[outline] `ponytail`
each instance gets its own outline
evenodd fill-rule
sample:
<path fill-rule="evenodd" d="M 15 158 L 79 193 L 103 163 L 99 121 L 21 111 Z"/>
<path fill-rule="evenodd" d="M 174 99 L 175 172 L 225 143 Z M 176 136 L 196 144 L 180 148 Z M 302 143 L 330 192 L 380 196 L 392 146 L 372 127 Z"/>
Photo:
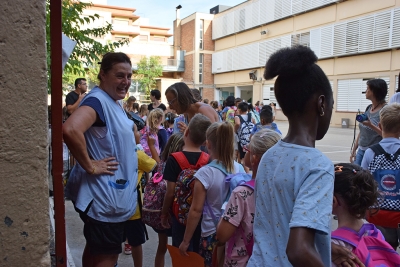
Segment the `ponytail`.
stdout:
<path fill-rule="evenodd" d="M 234 157 L 233 159 L 234 151 L 234 145 L 233 147 L 234 139 L 234 132 L 232 124 L 228 122 L 215 122 L 209 127 L 206 133 L 206 137 L 211 146 L 215 156 L 218 163 L 221 162 L 225 167 L 228 172 L 233 173 L 234 171 Z"/>

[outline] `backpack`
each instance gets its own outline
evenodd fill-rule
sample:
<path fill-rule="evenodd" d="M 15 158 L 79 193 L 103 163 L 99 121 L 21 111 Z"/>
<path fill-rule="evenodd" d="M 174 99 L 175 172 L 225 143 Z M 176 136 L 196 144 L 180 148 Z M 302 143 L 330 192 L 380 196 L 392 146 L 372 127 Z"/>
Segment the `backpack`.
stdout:
<path fill-rule="evenodd" d="M 161 224 L 161 213 L 166 192 L 166 182 L 163 178 L 163 169 L 165 164 L 162 161 L 158 163 L 157 172 L 149 180 L 144 188 L 143 200 L 142 211 L 142 221 L 149 226 L 159 230 L 165 229 Z"/>
<path fill-rule="evenodd" d="M 252 122 L 251 113 L 248 113 L 248 118 L 245 122 L 241 115 L 236 116 L 239 117 L 241 123 L 238 132 L 239 142 L 242 147 L 243 147 L 249 144 L 250 142 L 250 138 L 253 127 L 254 129 L 254 125 Z"/>
<path fill-rule="evenodd" d="M 398 192 L 400 187 L 400 148 L 396 153 L 392 154 L 387 153 L 381 146 L 379 143 L 370 147 L 374 151 L 375 155 L 373 159 L 370 163 L 368 167 L 369 170 L 373 175 L 375 179 L 378 184 L 380 192 L 383 192 L 384 198 L 380 198 L 379 207 L 384 210 L 396 211 L 400 211 L 400 196 L 395 192 Z"/>
<path fill-rule="evenodd" d="M 191 165 L 188 161 L 186 157 L 183 152 L 177 152 L 171 154 L 175 159 L 179 165 L 182 170 L 178 176 L 175 188 L 174 199 L 172 210 L 173 213 L 176 218 L 181 224 L 186 225 L 190 208 L 193 198 L 194 183 L 195 179 L 194 176 L 198 169 L 208 164 L 209 160 L 209 156 L 206 152 L 201 152 L 201 154 L 196 164 L 197 165 Z"/>
<path fill-rule="evenodd" d="M 215 225 L 216 227 L 218 223 L 221 216 L 224 212 L 228 201 L 231 195 L 231 193 L 237 186 L 242 185 L 251 180 L 251 175 L 250 175 L 246 173 L 242 173 L 238 172 L 234 174 L 229 173 L 223 165 L 214 160 L 214 161 L 208 164 L 208 166 L 213 167 L 219 170 L 225 174 L 225 182 L 230 184 L 229 185 L 229 189 L 221 208 L 221 212 L 217 218 L 213 212 L 211 207 L 208 203 L 206 198 L 203 213 L 208 213 L 212 218 Z"/>
<path fill-rule="evenodd" d="M 141 129 L 145 128 L 146 123 L 145 122 L 140 116 L 135 113 L 131 111 L 126 113 L 128 118 L 130 119 L 136 124 L 137 128 L 138 131 L 143 130 Z"/>
<path fill-rule="evenodd" d="M 143 150 L 148 156 L 152 157 L 151 153 L 147 140 L 147 136 L 149 135 L 155 139 L 155 143 L 154 145 L 156 150 L 159 155 L 160 153 L 159 142 L 157 133 L 150 133 L 148 129 L 148 127 L 146 127 L 140 131 L 142 136 L 141 137 L 140 142 L 141 146 L 142 144 Z"/>
<path fill-rule="evenodd" d="M 235 107 L 229 107 L 228 111 L 226 113 L 226 121 L 232 123 L 232 125 L 234 125 L 234 121 L 235 113 L 237 108 Z"/>
<path fill-rule="evenodd" d="M 354 247 L 352 252 L 364 263 L 366 267 L 396 267 L 400 266 L 400 257 L 397 253 L 385 240 L 381 232 L 372 224 L 367 223 L 363 225 L 358 233 L 346 227 L 342 227 L 332 232 L 332 238 L 344 241 L 344 242 L 348 243 Z"/>
<path fill-rule="evenodd" d="M 254 242 L 254 235 L 253 235 L 249 238 L 245 235 L 243 227 L 242 228 L 241 223 L 237 228 L 244 242 L 246 249 L 247 255 L 250 257 L 252 254 Z M 226 257 L 229 258 L 231 257 L 231 253 L 232 253 L 235 242 L 235 236 L 232 236 L 228 241 L 226 245 L 227 245 L 227 251 L 228 253 Z M 254 190 L 255 186 L 255 181 L 256 180 L 252 179 L 251 180 L 241 184 L 236 185 L 238 186 L 240 185 L 242 186 L 246 186 Z"/>

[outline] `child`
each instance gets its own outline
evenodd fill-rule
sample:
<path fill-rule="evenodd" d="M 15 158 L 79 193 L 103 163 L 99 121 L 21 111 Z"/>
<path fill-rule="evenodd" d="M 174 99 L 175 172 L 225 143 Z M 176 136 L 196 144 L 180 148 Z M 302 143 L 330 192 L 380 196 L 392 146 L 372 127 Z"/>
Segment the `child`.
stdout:
<path fill-rule="evenodd" d="M 197 113 L 191 120 L 184 134 L 184 146 L 182 151 L 190 165 L 195 165 L 203 155 L 203 153 L 200 148 L 202 146 L 206 139 L 205 133 L 212 122 L 205 116 Z M 172 155 L 167 158 L 163 179 L 167 180 L 167 188 L 161 215 L 162 225 L 166 228 L 170 227 L 168 220 L 170 211 L 175 194 L 175 187 L 179 176 L 182 171 L 177 160 Z M 176 217 L 171 215 L 172 225 L 172 245 L 178 248 L 183 239 L 183 235 L 185 232 L 185 225 L 179 223 Z M 200 235 L 200 229 L 198 226 L 198 230 L 195 235 L 191 239 L 189 250 L 197 252 L 198 250 Z M 208 159 L 207 161 L 204 165 L 208 163 Z M 197 223 L 195 227 L 196 229 Z"/>
<path fill-rule="evenodd" d="M 166 129 L 168 138 L 173 134 L 174 128 L 174 123 L 175 119 L 177 116 L 171 112 L 169 112 L 165 115 L 164 128 Z"/>
<path fill-rule="evenodd" d="M 245 154 L 245 150 L 242 148 L 248 145 L 250 141 L 251 132 L 254 126 L 255 121 L 254 120 L 248 112 L 248 104 L 244 102 L 240 102 L 238 105 L 238 114 L 235 118 L 235 122 L 234 129 L 238 136 L 239 141 L 238 144 L 238 151 L 239 157 L 238 162 L 242 163 L 242 159 L 244 159 Z M 248 168 L 246 166 L 245 168 L 246 172 L 248 172 Z"/>
<path fill-rule="evenodd" d="M 332 243 L 345 247 L 360 257 L 361 262 L 367 266 L 395 266 L 385 264 L 394 263 L 400 264 L 400 257 L 395 251 L 391 249 L 390 245 L 384 241 L 382 234 L 373 224 L 365 222 L 363 219 L 370 207 L 377 206 L 379 193 L 376 181 L 369 171 L 361 169 L 359 165 L 348 163 L 335 164 L 335 171 L 334 192 L 332 213 L 336 215 L 338 219 L 338 229 L 332 232 Z M 368 241 L 373 245 L 373 249 L 371 249 Z M 332 265 L 336 267 L 336 263 Z M 387 256 L 382 258 L 386 254 Z"/>
<path fill-rule="evenodd" d="M 153 109 L 150 113 L 147 119 L 147 125 L 141 132 L 142 136 L 140 140 L 140 144 L 141 144 L 143 148 L 145 153 L 149 156 L 151 156 L 151 154 L 147 141 L 148 136 L 151 136 L 154 140 L 155 138 L 155 147 L 157 151 L 158 156 L 163 147 L 161 144 L 162 143 L 166 144 L 166 136 L 166 132 L 161 125 L 163 121 L 164 117 L 164 112 L 160 109 Z M 160 137 L 159 132 L 163 129 L 165 133 L 165 136 L 161 136 Z"/>
<path fill-rule="evenodd" d="M 148 106 L 146 104 L 142 104 L 140 107 L 139 112 L 139 116 L 145 121 L 147 121 L 147 117 L 149 112 L 148 110 Z"/>
<path fill-rule="evenodd" d="M 380 210 L 375 216 L 369 217 L 366 219 L 372 223 L 383 228 L 383 233 L 387 242 L 396 250 L 399 244 L 400 230 L 399 231 L 400 215 L 400 204 L 399 206 L 400 197 L 398 193 L 400 182 L 400 159 L 399 155 L 400 143 L 400 125 L 399 121 L 400 115 L 400 105 L 396 103 L 382 107 L 380 114 L 380 121 L 379 126 L 382 131 L 382 135 L 383 139 L 377 144 L 367 149 L 364 156 L 361 164 L 362 168 L 367 169 L 374 175 L 374 177 L 385 197 L 380 202 Z"/>
<path fill-rule="evenodd" d="M 139 267 L 143 266 L 143 255 L 142 246 L 148 238 L 147 231 L 145 226 L 141 219 L 141 205 L 139 203 L 137 208 L 135 214 L 126 222 L 125 227 L 126 240 L 124 246 L 124 253 L 127 255 L 132 254 L 133 261 L 135 267 Z M 144 172 L 151 172 L 155 167 L 159 159 L 155 145 L 155 140 L 149 136 L 147 142 L 148 140 L 149 149 L 152 156 L 151 158 L 141 150 L 137 150 L 138 162 L 138 182 L 137 187 L 138 195 L 138 202 L 141 203 L 142 199 L 141 192 L 142 194 L 141 181 Z M 138 133 L 134 125 L 134 131 L 136 140 L 138 137 Z"/>
<path fill-rule="evenodd" d="M 271 106 L 264 106 L 260 114 L 260 123 L 255 124 L 252 130 L 251 135 L 252 136 L 258 131 L 265 128 L 266 129 L 270 129 L 275 131 L 280 134 L 282 134 L 280 130 L 278 128 L 276 124 L 276 123 L 273 122 L 273 112 Z"/>
<path fill-rule="evenodd" d="M 195 175 L 196 178 L 194 187 L 193 200 L 189 213 L 188 221 L 183 240 L 179 247 L 180 251 L 182 255 L 187 255 L 188 248 L 196 228 L 201 218 L 201 236 L 199 253 L 204 259 L 204 266 L 212 266 L 212 255 L 213 249 L 216 244 L 216 226 L 221 213 L 222 205 L 229 191 L 229 183 L 225 182 L 226 174 L 221 169 L 207 165 L 199 170 Z M 229 173 L 243 173 L 244 171 L 241 165 L 234 161 L 233 154 L 233 150 L 234 134 L 232 125 L 228 122 L 221 123 L 217 122 L 211 125 L 206 133 L 207 140 L 206 145 L 210 155 L 213 160 L 212 164 L 218 164 Z M 203 213 L 203 209 L 208 209 L 208 211 Z"/>
<path fill-rule="evenodd" d="M 255 201 L 254 190 L 247 186 L 242 186 L 237 187 L 233 190 L 228 202 L 224 213 L 217 229 L 217 238 L 220 243 L 229 242 L 225 247 L 225 255 L 224 266 L 228 267 L 232 266 L 241 267 L 245 267 L 250 256 L 251 251 L 247 251 L 247 247 L 254 245 L 249 241 L 253 239 L 253 218 L 255 211 Z M 253 136 L 248 147 L 250 156 L 250 165 L 246 166 L 253 170 L 252 179 L 256 177 L 258 165 L 263 154 L 280 140 L 281 136 L 276 132 L 266 129 L 262 129 Z M 244 236 L 247 240 L 243 240 Z"/>
<path fill-rule="evenodd" d="M 265 68 L 264 78 L 268 80 L 277 76 L 274 88 L 276 98 L 284 114 L 288 117 L 289 129 L 287 136 L 266 152 L 261 159 L 256 178 L 256 211 L 254 221 L 254 243 L 252 255 L 248 262 L 248 267 L 261 266 L 294 266 L 331 266 L 330 230 L 333 192 L 334 170 L 332 162 L 315 147 L 315 141 L 323 138 L 329 127 L 333 106 L 333 93 L 328 79 L 320 67 L 316 64 L 317 58 L 312 50 L 304 46 L 296 46 L 279 50 L 270 56 Z"/>
<path fill-rule="evenodd" d="M 168 236 L 171 236 L 171 229 L 160 230 L 152 228 L 158 235 L 158 240 L 159 240 L 156 254 L 154 266 L 157 267 L 164 267 L 165 263 L 165 256 L 167 249 L 168 240 Z M 184 147 L 183 134 L 181 133 L 176 133 L 169 138 L 164 150 L 161 156 L 161 164 L 163 164 L 163 168 L 165 167 L 165 163 L 169 157 L 171 153 L 182 151 L 183 145 Z"/>

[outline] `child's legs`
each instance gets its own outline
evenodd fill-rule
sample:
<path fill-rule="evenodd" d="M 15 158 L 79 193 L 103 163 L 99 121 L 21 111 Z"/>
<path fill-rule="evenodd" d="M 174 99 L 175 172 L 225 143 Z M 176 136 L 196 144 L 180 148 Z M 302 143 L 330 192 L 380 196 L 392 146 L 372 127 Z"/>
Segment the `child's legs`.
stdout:
<path fill-rule="evenodd" d="M 187 227 L 179 223 L 177 219 L 173 216 L 172 217 L 172 245 L 179 248 L 179 247 L 183 240 L 186 228 Z M 187 251 L 198 252 L 199 250 L 199 246 L 198 246 L 201 234 L 201 229 L 200 222 L 193 235 L 191 240 Z"/>
<path fill-rule="evenodd" d="M 165 263 L 165 255 L 167 250 L 168 238 L 166 231 L 158 233 L 158 245 L 156 254 L 155 258 L 155 262 L 154 266 L 157 267 L 164 267 Z"/>
<path fill-rule="evenodd" d="M 144 223 L 140 220 L 142 219 L 138 219 L 136 220 L 130 220 L 126 222 L 126 225 L 125 230 L 129 245 L 131 245 L 132 255 L 133 260 L 134 264 L 135 267 L 142 267 L 143 265 L 143 261 L 142 244 L 144 244 L 146 240 L 146 229 Z"/>
<path fill-rule="evenodd" d="M 400 229 L 398 228 L 391 228 L 379 226 L 376 226 L 382 233 L 387 243 L 388 243 L 392 246 L 394 250 L 397 250 L 397 248 L 399 244 L 399 239 Z"/>
<path fill-rule="evenodd" d="M 217 243 L 216 237 L 216 233 L 206 237 L 201 237 L 200 242 L 200 248 L 199 253 L 204 259 L 204 266 L 207 267 L 212 267 L 212 258 L 213 250 Z"/>

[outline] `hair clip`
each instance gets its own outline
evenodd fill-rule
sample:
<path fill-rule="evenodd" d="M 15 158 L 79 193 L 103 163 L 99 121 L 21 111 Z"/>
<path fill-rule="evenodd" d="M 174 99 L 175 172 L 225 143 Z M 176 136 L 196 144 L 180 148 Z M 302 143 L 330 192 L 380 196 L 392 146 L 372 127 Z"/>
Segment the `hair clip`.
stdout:
<path fill-rule="evenodd" d="M 339 165 L 335 166 L 335 173 L 338 172 L 342 172 L 342 170 L 343 166 L 337 166 Z"/>
<path fill-rule="evenodd" d="M 352 173 L 357 174 L 357 171 L 354 169 L 351 170 L 354 172 Z"/>
<path fill-rule="evenodd" d="M 98 64 L 102 64 L 102 62 L 98 62 Z"/>

